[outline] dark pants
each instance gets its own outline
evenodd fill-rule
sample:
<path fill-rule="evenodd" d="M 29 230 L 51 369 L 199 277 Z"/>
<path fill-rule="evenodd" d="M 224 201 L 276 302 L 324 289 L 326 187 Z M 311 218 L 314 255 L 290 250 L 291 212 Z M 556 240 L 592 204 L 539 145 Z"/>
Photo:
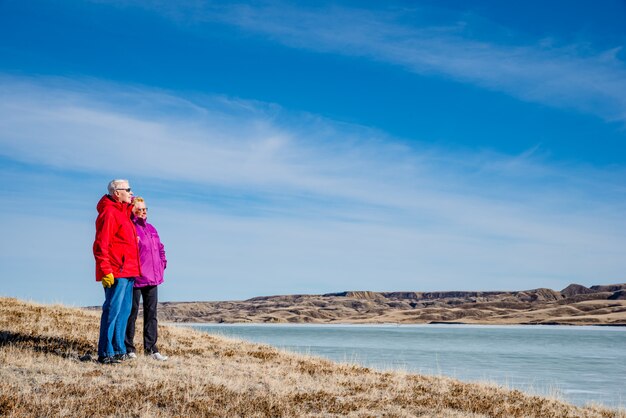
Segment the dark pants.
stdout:
<path fill-rule="evenodd" d="M 157 339 L 157 313 L 158 293 L 157 286 L 147 286 L 133 289 L 133 298 L 131 311 L 126 329 L 125 345 L 127 352 L 137 352 L 133 343 L 135 332 L 135 323 L 138 315 L 140 299 L 143 298 L 143 310 L 144 326 L 143 330 L 144 342 L 144 351 L 149 354 L 159 352 L 156 345 Z"/>

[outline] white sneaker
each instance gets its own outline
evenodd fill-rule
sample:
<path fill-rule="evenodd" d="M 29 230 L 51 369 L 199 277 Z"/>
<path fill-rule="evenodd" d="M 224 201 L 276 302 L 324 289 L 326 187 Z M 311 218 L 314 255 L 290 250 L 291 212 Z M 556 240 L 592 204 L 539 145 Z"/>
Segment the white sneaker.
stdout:
<path fill-rule="evenodd" d="M 158 361 L 165 361 L 169 358 L 166 356 L 162 355 L 158 352 L 156 352 L 151 354 L 151 358 L 152 358 Z"/>
<path fill-rule="evenodd" d="M 136 353 L 132 352 L 128 352 L 130 353 L 127 353 L 127 358 L 130 359 L 136 359 L 137 357 Z"/>

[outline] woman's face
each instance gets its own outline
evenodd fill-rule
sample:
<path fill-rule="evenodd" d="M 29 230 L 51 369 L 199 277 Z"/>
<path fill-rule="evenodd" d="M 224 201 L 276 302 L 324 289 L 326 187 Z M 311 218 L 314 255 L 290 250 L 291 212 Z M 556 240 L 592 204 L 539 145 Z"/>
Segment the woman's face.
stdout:
<path fill-rule="evenodd" d="M 146 219 L 147 217 L 147 208 L 145 204 L 145 202 L 135 202 L 133 212 L 135 216 L 142 219 Z"/>

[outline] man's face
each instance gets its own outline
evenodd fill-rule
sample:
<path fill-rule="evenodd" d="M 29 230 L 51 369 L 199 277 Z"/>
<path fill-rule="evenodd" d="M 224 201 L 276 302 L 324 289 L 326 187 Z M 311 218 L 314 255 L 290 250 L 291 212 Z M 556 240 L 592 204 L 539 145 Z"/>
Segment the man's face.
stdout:
<path fill-rule="evenodd" d="M 147 219 L 147 208 L 145 204 L 145 202 L 135 202 L 133 211 L 136 217 L 143 219 Z"/>
<path fill-rule="evenodd" d="M 128 183 L 121 183 L 116 187 L 115 192 L 115 196 L 118 201 L 125 203 L 131 203 L 133 194 Z"/>

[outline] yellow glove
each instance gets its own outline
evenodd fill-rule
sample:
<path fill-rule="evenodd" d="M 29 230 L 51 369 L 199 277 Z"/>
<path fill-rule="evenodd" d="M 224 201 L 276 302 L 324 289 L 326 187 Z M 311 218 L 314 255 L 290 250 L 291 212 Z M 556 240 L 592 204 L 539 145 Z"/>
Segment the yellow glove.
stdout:
<path fill-rule="evenodd" d="M 114 277 L 112 273 L 110 273 L 106 275 L 101 279 L 103 287 L 106 288 L 107 288 L 111 287 L 114 283 Z"/>

